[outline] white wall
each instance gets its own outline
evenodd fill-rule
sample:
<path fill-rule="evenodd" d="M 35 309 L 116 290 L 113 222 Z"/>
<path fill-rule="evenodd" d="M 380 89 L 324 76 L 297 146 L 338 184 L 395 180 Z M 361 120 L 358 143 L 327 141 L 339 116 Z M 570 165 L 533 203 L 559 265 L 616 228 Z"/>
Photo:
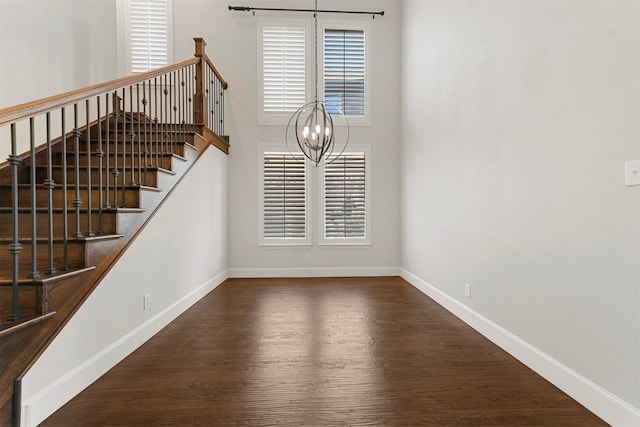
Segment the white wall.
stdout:
<path fill-rule="evenodd" d="M 229 168 L 229 234 L 234 237 L 229 242 L 230 274 L 235 276 L 365 274 L 397 273 L 400 249 L 399 206 L 399 134 L 400 2 L 391 0 L 361 1 L 322 1 L 321 8 L 355 10 L 385 10 L 385 16 L 372 20 L 370 15 L 346 18 L 369 21 L 372 31 L 372 93 L 373 116 L 372 125 L 367 127 L 351 127 L 353 144 L 370 144 L 372 148 L 372 246 L 367 248 L 338 248 L 314 247 L 291 249 L 266 249 L 258 247 L 259 233 L 259 143 L 283 143 L 284 126 L 258 126 L 258 52 L 257 21 L 262 18 L 280 19 L 289 17 L 311 19 L 311 15 L 295 13 L 256 12 L 256 16 L 246 12 L 233 12 L 228 10 L 229 1 L 213 0 L 175 0 L 174 11 L 176 58 L 184 58 L 193 55 L 192 37 L 201 35 L 206 41 L 208 54 L 229 84 L 227 103 L 228 132 L 231 137 L 231 150 Z M 280 7 L 313 8 L 313 2 L 267 0 L 241 3 L 264 7 Z M 344 15 L 330 15 L 330 20 L 345 19 Z M 304 254 L 310 254 L 310 263 L 304 261 Z M 315 194 L 315 201 L 319 203 L 319 194 Z"/>
<path fill-rule="evenodd" d="M 210 147 L 165 202 L 143 231 L 27 374 L 22 381 L 23 426 L 35 426 L 111 368 L 226 278 L 227 260 L 226 252 L 227 240 L 227 171 L 228 157 L 215 148 Z M 151 295 L 151 308 L 143 312 L 143 297 L 146 293 Z"/>
<path fill-rule="evenodd" d="M 624 187 L 624 161 L 640 158 L 640 5 L 639 1 L 421 1 L 404 1 L 402 19 L 402 267 L 417 281 L 495 325 L 538 350 L 620 402 L 634 406 L 637 423 L 640 419 L 640 187 Z M 472 284 L 471 299 L 464 298 L 464 282 Z"/>
<path fill-rule="evenodd" d="M 116 0 L 0 0 L 0 109 L 40 99 L 117 78 L 116 23 Z M 5 161 L 10 151 L 8 129 L 0 129 L 0 161 Z M 20 151 L 28 150 L 28 134 L 21 145 Z M 40 138 L 36 141 L 37 146 L 44 143 L 44 139 Z"/>

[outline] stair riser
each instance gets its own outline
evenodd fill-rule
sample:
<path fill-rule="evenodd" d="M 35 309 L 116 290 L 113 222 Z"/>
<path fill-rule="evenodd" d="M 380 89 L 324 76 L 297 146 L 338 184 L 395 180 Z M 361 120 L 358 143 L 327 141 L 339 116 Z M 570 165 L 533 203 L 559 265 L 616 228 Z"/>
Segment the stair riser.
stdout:
<path fill-rule="evenodd" d="M 172 154 L 156 155 L 147 154 L 146 161 L 147 167 L 154 167 L 158 161 L 160 167 L 166 169 L 171 169 L 172 159 Z M 145 154 L 138 156 L 137 151 L 133 157 L 134 164 L 136 165 L 142 164 L 144 169 L 145 159 Z M 92 153 L 91 160 L 91 164 L 92 168 L 98 168 L 100 163 L 100 158 L 96 155 Z M 82 168 L 88 164 L 86 153 L 82 153 L 79 158 L 79 164 Z M 75 166 L 75 156 L 69 152 L 67 155 L 67 166 Z M 57 152 L 52 161 L 56 165 L 62 165 L 62 154 Z M 115 155 L 111 154 L 109 157 L 109 168 L 112 169 L 116 159 Z M 125 156 L 120 152 L 117 157 L 118 164 L 122 165 Z M 131 164 L 132 158 L 131 154 L 127 152 L 126 159 L 127 164 Z M 107 160 L 106 156 L 102 158 L 102 168 L 106 170 Z M 46 160 L 40 160 L 38 163 L 39 166 L 46 166 Z"/>
<path fill-rule="evenodd" d="M 18 291 L 18 306 L 19 312 L 22 317 L 28 317 L 42 314 L 43 300 L 42 285 L 27 285 L 21 284 Z M 13 312 L 13 292 L 11 286 L 0 286 L 0 321 L 5 322 Z"/>
<path fill-rule="evenodd" d="M 31 226 L 31 214 L 27 212 L 22 212 L 18 214 L 18 231 L 20 239 L 30 239 L 32 235 Z M 112 211 L 102 213 L 102 230 L 104 234 L 116 234 L 116 213 Z M 7 238 L 11 238 L 13 232 L 12 225 L 12 213 L 0 212 L 0 235 Z M 37 213 L 36 236 L 39 238 L 48 238 L 48 216 L 44 213 Z M 59 238 L 63 237 L 63 226 L 64 218 L 62 212 L 54 212 L 53 217 L 53 232 L 54 238 Z M 72 236 L 76 230 L 76 220 L 75 211 L 69 209 L 67 222 L 69 236 Z M 86 234 L 88 229 L 88 217 L 86 212 L 80 213 L 80 229 L 81 233 Z M 92 214 L 92 221 L 91 227 L 95 234 L 100 230 L 100 216 L 95 210 Z"/>
<path fill-rule="evenodd" d="M 129 164 L 125 170 L 120 163 L 118 167 L 120 174 L 117 181 L 119 187 L 123 185 L 138 185 L 140 179 L 142 185 L 153 187 L 157 187 L 157 178 L 155 170 L 151 171 L 147 169 L 146 180 L 145 179 L 144 168 L 140 169 L 136 167 L 134 171 Z M 52 178 L 57 186 L 63 182 L 63 173 L 61 168 L 54 168 L 52 171 Z M 37 182 L 44 182 L 47 177 L 47 171 L 46 167 L 37 167 L 36 178 Z M 113 189 L 115 180 L 112 174 L 104 170 L 102 172 L 103 186 L 108 182 Z M 67 184 L 76 184 L 76 176 L 74 167 L 67 167 Z M 91 183 L 96 185 L 99 183 L 100 173 L 98 169 L 91 169 Z M 80 179 L 80 184 L 84 185 L 88 183 L 85 177 L 86 173 L 86 168 L 81 168 L 79 177 Z M 132 175 L 132 169 L 134 174 Z"/>
<path fill-rule="evenodd" d="M 125 203 L 127 207 L 139 207 L 139 190 L 136 188 L 125 191 Z M 30 207 L 31 203 L 31 192 L 28 188 L 21 187 L 18 192 L 18 206 L 23 207 Z M 38 187 L 36 190 L 36 207 L 44 208 L 48 207 L 48 190 Z M 53 191 L 53 208 L 62 208 L 63 204 L 63 194 L 62 185 L 58 185 Z M 11 207 L 11 192 L 4 186 L 0 191 L 0 207 Z M 93 209 L 98 209 L 100 200 L 100 192 L 97 188 L 93 188 L 91 194 L 91 203 Z M 75 197 L 75 188 L 68 186 L 67 193 L 67 205 L 69 210 L 74 209 L 73 204 Z M 83 207 L 86 207 L 87 199 L 87 188 L 80 188 L 80 198 L 83 202 Z M 102 192 L 103 204 L 103 208 L 106 203 L 106 191 L 104 188 Z M 110 188 L 110 193 L 109 201 L 113 202 L 113 190 Z"/>
<path fill-rule="evenodd" d="M 151 153 L 174 153 L 180 155 L 184 154 L 184 138 L 170 138 L 169 141 L 163 141 L 161 140 L 156 143 L 155 138 L 152 140 L 147 140 L 147 146 L 146 150 Z M 119 154 L 125 152 L 131 155 L 131 140 L 127 138 L 126 145 L 122 140 L 120 134 L 116 145 L 114 137 L 110 137 L 108 148 L 105 138 L 102 142 L 102 151 L 111 153 L 115 153 L 117 145 Z M 139 145 L 137 139 L 133 146 L 133 153 L 139 152 L 144 153 L 145 149 L 143 140 Z M 89 140 L 89 146 L 92 152 L 97 151 L 100 147 L 100 142 L 96 139 Z M 78 144 L 79 151 L 87 151 L 87 140 L 81 139 Z M 71 153 L 75 152 L 75 142 L 67 140 L 67 152 Z M 192 142 L 187 140 L 188 143 Z"/>
<path fill-rule="evenodd" d="M 85 265 L 85 246 L 84 241 L 69 241 L 68 248 L 68 262 L 70 269 L 83 268 Z M 32 247 L 31 243 L 23 243 L 18 262 L 18 274 L 19 278 L 27 278 L 27 275 L 32 271 L 31 250 Z M 42 278 L 46 277 L 45 271 L 49 268 L 49 263 L 48 246 L 46 242 L 38 242 L 36 249 L 36 268 Z M 7 245 L 0 245 L 0 265 L 7 275 L 12 271 L 12 254 L 10 254 Z M 56 242 L 54 245 L 54 267 L 59 270 L 64 265 L 63 242 Z"/>

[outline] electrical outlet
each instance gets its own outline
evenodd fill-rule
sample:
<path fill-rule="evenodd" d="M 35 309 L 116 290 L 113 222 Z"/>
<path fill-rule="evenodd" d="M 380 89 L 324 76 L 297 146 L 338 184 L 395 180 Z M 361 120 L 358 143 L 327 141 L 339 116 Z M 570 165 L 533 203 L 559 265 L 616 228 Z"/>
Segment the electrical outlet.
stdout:
<path fill-rule="evenodd" d="M 467 298 L 471 298 L 471 285 L 469 283 L 465 283 L 464 288 L 465 295 Z"/>
<path fill-rule="evenodd" d="M 151 299 L 150 301 L 151 294 L 145 294 L 143 297 L 143 311 L 147 311 L 150 308 L 151 304 Z"/>
<path fill-rule="evenodd" d="M 305 254 L 305 255 L 304 259 L 306 263 L 310 262 L 310 256 L 309 254 Z"/>

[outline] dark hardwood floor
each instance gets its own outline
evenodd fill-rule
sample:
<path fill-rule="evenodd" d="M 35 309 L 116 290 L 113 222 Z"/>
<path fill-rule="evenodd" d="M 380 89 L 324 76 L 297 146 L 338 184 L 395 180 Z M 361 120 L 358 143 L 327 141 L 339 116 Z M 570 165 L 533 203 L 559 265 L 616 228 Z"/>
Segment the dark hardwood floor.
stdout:
<path fill-rule="evenodd" d="M 228 280 L 45 421 L 44 426 L 366 426 L 597 426 L 606 424 L 563 393 L 477 333 L 400 278 L 351 278 L 347 279 L 276 279 Z"/>

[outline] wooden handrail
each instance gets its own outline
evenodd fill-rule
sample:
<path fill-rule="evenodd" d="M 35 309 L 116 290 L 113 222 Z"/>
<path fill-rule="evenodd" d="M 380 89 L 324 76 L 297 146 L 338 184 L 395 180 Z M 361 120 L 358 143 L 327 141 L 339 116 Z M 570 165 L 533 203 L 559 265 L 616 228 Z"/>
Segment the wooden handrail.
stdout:
<path fill-rule="evenodd" d="M 223 78 L 220 74 L 217 69 L 205 53 L 204 58 L 206 62 L 213 71 L 216 76 L 221 83 L 223 89 L 225 90 L 228 88 L 228 84 Z"/>
<path fill-rule="evenodd" d="M 38 115 L 85 99 L 140 82 L 163 75 L 169 72 L 177 70 L 183 67 L 199 63 L 199 58 L 193 58 L 184 61 L 149 71 L 116 79 L 103 83 L 76 90 L 11 107 L 0 110 L 0 126 Z"/>

